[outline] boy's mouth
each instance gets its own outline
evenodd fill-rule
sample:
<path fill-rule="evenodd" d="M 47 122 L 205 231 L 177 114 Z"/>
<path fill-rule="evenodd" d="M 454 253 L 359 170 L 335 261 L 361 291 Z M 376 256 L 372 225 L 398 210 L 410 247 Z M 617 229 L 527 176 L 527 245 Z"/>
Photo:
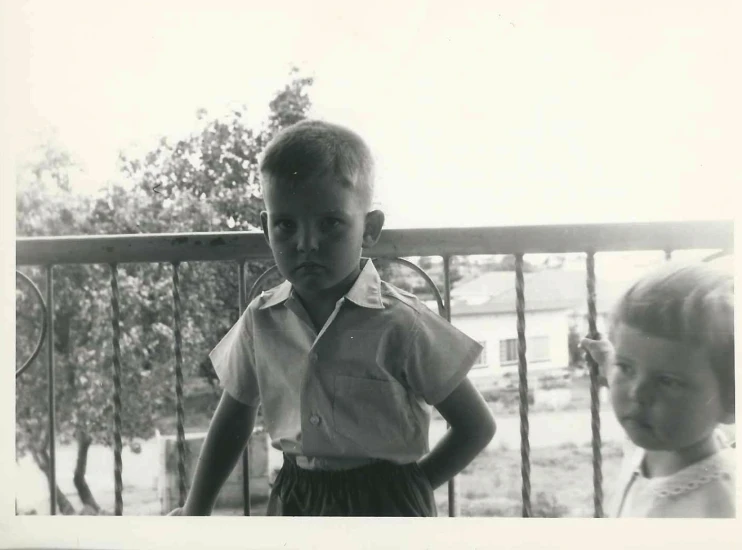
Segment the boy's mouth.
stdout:
<path fill-rule="evenodd" d="M 302 262 L 293 270 L 296 271 L 304 270 L 308 271 L 314 271 L 324 269 L 322 265 L 312 262 Z"/>

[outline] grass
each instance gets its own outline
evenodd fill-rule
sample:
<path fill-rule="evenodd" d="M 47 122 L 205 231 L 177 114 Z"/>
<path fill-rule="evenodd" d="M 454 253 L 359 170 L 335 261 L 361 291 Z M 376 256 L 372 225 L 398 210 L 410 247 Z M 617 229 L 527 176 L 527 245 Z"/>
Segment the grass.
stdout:
<path fill-rule="evenodd" d="M 591 517 L 593 513 L 593 475 L 591 446 L 570 441 L 569 429 L 562 427 L 564 438 L 555 439 L 554 446 L 533 448 L 530 453 L 530 492 L 532 515 L 539 517 Z M 521 454 L 519 449 L 504 440 L 483 452 L 456 478 L 459 515 L 481 517 L 519 517 L 522 512 Z M 160 515 L 160 506 L 156 486 L 128 485 L 131 469 L 126 467 L 124 478 L 124 515 Z M 617 475 L 621 458 L 621 451 L 617 443 L 605 439 L 602 448 L 604 494 L 608 494 Z M 517 393 L 495 392 L 488 400 L 493 413 L 497 419 L 507 416 L 517 418 L 518 408 Z M 580 410 L 589 415 L 590 395 L 588 378 L 573 378 L 570 388 L 571 398 L 566 410 Z M 441 487 L 435 495 L 439 516 L 448 516 L 448 487 Z M 110 512 L 113 508 L 113 490 L 108 485 L 105 490 L 96 490 L 95 494 L 100 505 Z M 266 502 L 253 499 L 252 514 L 265 515 Z M 241 507 L 233 509 L 222 509 L 215 511 L 215 515 L 243 515 Z M 528 408 L 531 414 L 552 412 L 541 404 L 535 403 Z M 208 425 L 208 417 L 198 418 L 198 430 Z M 168 425 L 159 425 L 160 430 L 168 434 Z M 76 496 L 68 495 L 77 508 Z M 37 513 L 47 513 L 43 505 Z M 197 419 L 191 414 L 192 423 Z"/>
<path fill-rule="evenodd" d="M 570 440 L 565 432 L 565 438 L 551 446 L 532 448 L 530 454 L 530 491 L 532 514 L 537 517 L 591 517 L 593 513 L 593 485 L 592 450 L 589 443 L 582 444 Z M 517 446 L 509 446 L 503 440 L 481 453 L 456 479 L 459 515 L 469 517 L 520 517 L 522 512 L 521 452 Z M 160 515 L 160 506 L 156 483 L 131 483 L 136 468 L 126 467 L 124 478 L 124 515 Z M 603 492 L 608 495 L 617 476 L 621 457 L 621 450 L 616 440 L 604 439 L 602 451 Z M 94 490 L 99 504 L 110 514 L 113 509 L 113 490 L 112 483 Z M 448 516 L 448 489 L 444 486 L 436 491 L 435 496 L 439 517 Z M 252 512 L 255 516 L 265 515 L 266 502 L 253 499 Z M 234 508 L 216 510 L 214 515 L 242 515 L 241 505 Z M 49 513 L 45 504 L 36 509 L 39 514 Z M 79 510 L 76 495 L 67 493 L 70 499 Z M 19 513 L 34 513 L 30 510 L 19 510 Z"/>
<path fill-rule="evenodd" d="M 532 450 L 530 471 L 531 487 L 531 507 L 533 517 L 593 517 L 593 486 L 592 451 L 590 446 L 579 446 L 570 442 L 557 447 L 541 448 Z M 499 448 L 484 452 L 457 477 L 460 516 L 468 517 L 518 517 L 522 515 L 521 459 L 520 451 Z M 618 445 L 609 443 L 602 447 L 604 487 L 604 494 L 610 489 L 610 482 L 617 477 L 621 458 L 621 451 Z M 436 502 L 439 516 L 448 516 L 448 492 L 445 486 L 436 491 Z"/>
<path fill-rule="evenodd" d="M 591 445 L 579 446 L 573 443 L 565 443 L 556 447 L 534 449 L 531 453 L 531 512 L 533 517 L 594 517 L 592 451 Z M 520 451 L 501 448 L 482 452 L 457 478 L 457 489 L 460 517 L 522 517 L 521 458 Z M 615 443 L 605 443 L 602 448 L 602 468 L 604 481 L 604 494 L 608 494 L 619 470 L 621 458 L 621 448 Z M 448 517 L 448 490 L 445 485 L 436 491 L 435 498 L 439 517 Z M 253 515 L 265 515 L 265 505 L 255 505 L 252 510 Z M 242 515 L 242 510 L 221 510 L 218 515 Z"/>
<path fill-rule="evenodd" d="M 565 443 L 558 446 L 533 449 L 530 456 L 531 508 L 533 517 L 593 517 L 593 486 L 592 451 L 590 445 L 577 445 L 573 443 Z M 459 509 L 459 515 L 465 517 L 520 517 L 522 513 L 521 456 L 520 451 L 497 447 L 483 452 L 456 478 Z M 159 515 L 159 506 L 156 491 L 135 490 L 125 486 L 125 515 Z M 617 475 L 621 458 L 621 450 L 616 443 L 605 443 L 602 448 L 604 494 L 608 494 Z M 448 491 L 445 485 L 436 491 L 435 496 L 439 517 L 448 517 Z M 267 502 L 253 499 L 252 514 L 256 516 L 265 516 Z M 242 515 L 242 508 L 216 510 L 215 515 Z M 111 500 L 113 495 L 101 495 L 102 503 Z"/>
<path fill-rule="evenodd" d="M 478 388 L 496 416 L 509 415 L 517 415 L 519 411 L 519 395 L 517 387 L 506 390 L 496 386 Z M 589 411 L 591 406 L 590 389 L 590 378 L 586 376 L 574 376 L 564 388 L 569 391 L 569 402 L 559 407 L 559 411 L 570 411 L 574 410 Z M 529 390 L 529 413 L 549 412 L 553 410 L 549 405 L 534 400 L 533 392 L 536 385 L 532 380 Z"/>

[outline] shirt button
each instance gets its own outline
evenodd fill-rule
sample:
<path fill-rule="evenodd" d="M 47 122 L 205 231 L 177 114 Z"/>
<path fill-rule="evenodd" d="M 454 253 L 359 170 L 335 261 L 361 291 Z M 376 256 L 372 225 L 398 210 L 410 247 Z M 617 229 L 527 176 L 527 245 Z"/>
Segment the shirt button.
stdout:
<path fill-rule="evenodd" d="M 320 424 L 321 420 L 321 418 L 316 414 L 312 414 L 309 419 L 310 423 L 315 426 L 317 426 Z"/>

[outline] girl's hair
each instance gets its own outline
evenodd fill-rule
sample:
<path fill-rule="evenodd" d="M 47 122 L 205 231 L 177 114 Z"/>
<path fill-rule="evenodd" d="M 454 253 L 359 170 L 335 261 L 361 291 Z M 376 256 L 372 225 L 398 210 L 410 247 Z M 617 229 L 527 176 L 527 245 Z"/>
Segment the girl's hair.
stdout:
<path fill-rule="evenodd" d="M 732 275 L 705 263 L 683 263 L 669 262 L 660 268 L 654 270 L 633 284 L 617 302 L 612 315 L 611 326 L 623 323 L 654 336 L 686 343 L 700 347 L 705 351 L 719 382 L 725 412 L 734 414 L 735 389 L 734 362 L 734 283 Z"/>
<path fill-rule="evenodd" d="M 342 126 L 318 120 L 306 120 L 295 124 L 279 132 L 266 147 L 260 164 L 263 186 L 274 181 L 289 182 L 305 182 L 316 177 L 328 176 L 336 178 L 339 183 L 356 189 L 360 194 L 366 206 L 370 205 L 373 195 L 374 173 L 374 162 L 370 149 L 358 134 Z"/>

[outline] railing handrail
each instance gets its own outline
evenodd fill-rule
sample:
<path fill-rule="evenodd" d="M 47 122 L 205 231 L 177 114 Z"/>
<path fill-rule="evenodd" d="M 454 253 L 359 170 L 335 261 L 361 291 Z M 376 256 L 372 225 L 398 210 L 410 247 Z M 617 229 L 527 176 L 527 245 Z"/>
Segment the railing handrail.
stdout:
<path fill-rule="evenodd" d="M 443 256 L 445 305 L 446 317 L 450 319 L 450 257 L 456 255 L 497 254 L 515 254 L 515 273 L 521 439 L 522 516 L 531 517 L 530 448 L 528 422 L 528 397 L 525 319 L 526 299 L 523 272 L 523 255 L 529 253 L 586 253 L 586 279 L 591 337 L 597 337 L 596 321 L 595 252 L 607 251 L 664 250 L 668 260 L 675 249 L 711 249 L 733 254 L 734 221 L 670 222 L 429 229 L 394 229 L 384 231 L 378 245 L 365 252 L 370 257 Z M 44 265 L 47 273 L 47 325 L 49 428 L 51 436 L 49 440 L 51 469 L 49 478 L 51 515 L 56 514 L 54 341 L 53 266 L 61 264 L 110 264 L 114 363 L 114 462 L 116 515 L 123 515 L 121 443 L 121 410 L 119 300 L 116 263 L 172 263 L 175 348 L 176 414 L 178 425 L 178 469 L 180 505 L 185 501 L 185 446 L 178 262 L 239 260 L 239 302 L 241 311 L 245 306 L 245 267 L 248 260 L 269 258 L 271 254 L 261 232 L 233 232 L 38 237 L 16 239 L 17 265 Z M 595 517 L 603 517 L 603 489 L 599 402 L 598 398 L 599 380 L 597 365 L 589 359 Z M 243 470 L 245 515 L 250 515 L 250 495 L 247 450 L 243 456 Z M 455 483 L 453 479 L 449 481 L 449 515 L 458 515 Z"/>
<path fill-rule="evenodd" d="M 699 221 L 524 226 L 392 229 L 384 230 L 377 245 L 366 251 L 365 255 L 378 257 L 443 256 L 489 254 L 570 253 L 608 251 L 703 249 L 734 250 L 734 222 L 730 220 Z M 16 265 L 146 263 L 266 259 L 272 256 L 261 231 L 176 233 L 46 237 L 24 237 L 16 239 Z"/>

